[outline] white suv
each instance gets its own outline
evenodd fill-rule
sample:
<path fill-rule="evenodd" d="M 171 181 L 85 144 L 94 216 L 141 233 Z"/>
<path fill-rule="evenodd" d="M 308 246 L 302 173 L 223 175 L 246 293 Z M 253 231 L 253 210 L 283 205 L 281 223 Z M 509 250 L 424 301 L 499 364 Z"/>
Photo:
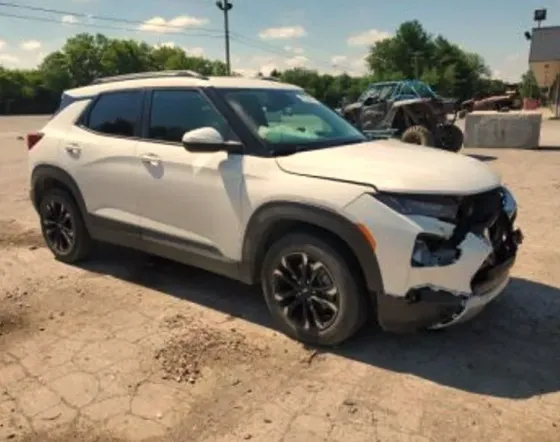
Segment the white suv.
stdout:
<path fill-rule="evenodd" d="M 472 317 L 505 288 L 522 236 L 513 226 L 517 208 L 511 193 L 500 185 L 500 178 L 482 162 L 466 156 L 389 140 L 370 141 L 341 117 L 296 86 L 262 79 L 204 77 L 188 71 L 137 74 L 101 79 L 91 85 L 65 92 L 58 112 L 40 132 L 28 135 L 31 199 L 39 215 L 46 244 L 60 261 L 71 263 L 86 258 L 93 240 L 123 245 L 215 272 L 251 284 L 260 283 L 269 308 L 282 331 L 307 343 L 336 345 L 352 335 L 374 311 L 381 328 L 394 331 L 445 327 Z"/>

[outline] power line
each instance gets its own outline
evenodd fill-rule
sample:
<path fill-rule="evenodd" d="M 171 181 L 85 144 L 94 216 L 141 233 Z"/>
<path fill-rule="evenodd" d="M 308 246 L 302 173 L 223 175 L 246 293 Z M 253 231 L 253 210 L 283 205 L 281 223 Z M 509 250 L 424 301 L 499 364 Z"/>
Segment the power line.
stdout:
<path fill-rule="evenodd" d="M 180 25 L 149 23 L 150 28 L 162 28 L 157 31 L 135 28 L 111 26 L 89 23 L 85 22 L 75 23 L 68 22 L 63 24 L 84 26 L 93 28 L 119 30 L 131 32 L 138 32 L 183 35 L 193 37 L 199 37 L 220 38 L 223 31 L 213 28 L 197 28 L 195 33 L 194 31 L 187 31 Z M 65 15 L 92 20 L 106 21 L 116 23 L 121 23 L 135 25 L 147 25 L 144 21 L 113 17 L 93 15 L 72 11 L 27 5 L 11 2 L 6 2 L 0 1 L 0 5 L 9 8 L 14 8 L 46 13 L 51 14 Z M 226 36 L 226 65 L 229 57 L 229 39 L 234 40 L 243 45 L 285 57 L 295 55 L 293 52 L 247 36 L 236 32 L 229 32 L 229 24 L 228 22 Z M 2 12 L 0 16 L 32 21 L 56 23 L 58 24 L 62 23 L 60 19 L 53 19 L 46 17 L 41 17 L 6 13 Z M 332 68 L 332 64 L 325 61 L 313 60 L 318 64 Z M 227 4 L 232 5 L 228 0 L 218 0 L 220 4 L 224 1 Z"/>
<path fill-rule="evenodd" d="M 145 32 L 152 33 L 152 31 L 143 31 L 136 28 L 119 27 L 115 26 L 94 24 L 86 23 L 62 23 L 60 20 L 43 17 L 37 17 L 5 13 L 0 11 L 0 17 L 4 17 L 20 19 L 30 21 L 60 24 L 64 24 L 72 26 L 88 27 L 96 29 L 108 29 L 132 32 Z M 221 35 L 196 34 L 194 33 L 192 34 L 172 32 L 175 34 L 185 35 L 193 37 L 221 38 Z M 163 34 L 167 34 L 164 31 Z"/>
<path fill-rule="evenodd" d="M 92 15 L 73 11 L 39 7 L 9 2 L 0 2 L 0 6 L 28 10 L 38 12 L 71 16 L 93 20 L 104 21 L 137 25 L 146 25 L 144 21 L 104 16 Z M 166 29 L 176 29 L 185 32 L 184 27 L 178 25 L 162 24 L 150 23 L 149 26 L 152 27 Z M 219 29 L 199 27 L 197 31 L 220 33 Z"/>

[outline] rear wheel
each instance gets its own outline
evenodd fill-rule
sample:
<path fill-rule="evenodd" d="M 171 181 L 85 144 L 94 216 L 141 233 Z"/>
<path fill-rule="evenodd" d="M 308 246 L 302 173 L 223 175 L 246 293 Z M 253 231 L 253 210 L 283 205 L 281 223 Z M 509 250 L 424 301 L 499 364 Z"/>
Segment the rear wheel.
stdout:
<path fill-rule="evenodd" d="M 41 199 L 39 206 L 39 213 L 42 233 L 45 241 L 48 247 L 58 260 L 67 263 L 74 263 L 83 260 L 89 253 L 91 246 L 91 239 L 88 232 L 79 209 L 73 198 L 68 193 L 63 190 L 57 189 L 53 189 L 47 191 Z"/>
<path fill-rule="evenodd" d="M 406 142 L 404 143 L 414 144 L 432 147 L 435 145 L 434 138 L 433 134 L 429 130 L 423 126 L 417 125 L 412 126 L 405 130 L 401 137 L 401 141 Z"/>
<path fill-rule="evenodd" d="M 458 152 L 461 148 L 463 144 L 464 138 L 463 131 L 455 125 L 450 124 L 441 128 L 441 147 L 445 150 L 453 152 Z"/>
<path fill-rule="evenodd" d="M 352 273 L 343 253 L 327 240 L 309 234 L 299 233 L 285 236 L 273 245 L 265 256 L 261 276 L 264 295 L 269 309 L 280 328 L 289 336 L 309 344 L 330 346 L 339 344 L 354 334 L 363 324 L 366 318 L 367 303 L 363 289 Z"/>

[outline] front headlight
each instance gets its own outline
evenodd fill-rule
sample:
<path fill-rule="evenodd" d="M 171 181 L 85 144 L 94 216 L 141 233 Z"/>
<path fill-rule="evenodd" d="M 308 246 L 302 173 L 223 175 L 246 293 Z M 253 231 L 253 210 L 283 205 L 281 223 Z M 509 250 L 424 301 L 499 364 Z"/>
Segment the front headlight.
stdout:
<path fill-rule="evenodd" d="M 459 201 L 452 197 L 425 195 L 420 196 L 414 195 L 395 194 L 383 193 L 371 194 L 381 202 L 399 213 L 407 216 L 418 215 L 430 217 L 452 222 L 456 221 L 459 207 Z"/>
<path fill-rule="evenodd" d="M 517 204 L 515 199 L 512 193 L 504 186 L 502 189 L 502 202 L 503 208 L 507 215 L 510 220 L 514 221 L 517 211 Z"/>

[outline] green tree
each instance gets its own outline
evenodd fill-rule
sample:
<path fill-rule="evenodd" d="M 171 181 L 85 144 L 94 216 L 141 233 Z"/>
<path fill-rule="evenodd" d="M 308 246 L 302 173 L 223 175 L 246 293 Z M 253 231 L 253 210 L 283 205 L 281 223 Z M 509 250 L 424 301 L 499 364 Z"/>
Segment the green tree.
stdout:
<path fill-rule="evenodd" d="M 539 99 L 541 96 L 541 92 L 534 74 L 532 70 L 529 69 L 526 73 L 522 75 L 522 78 L 520 88 L 520 93 L 523 98 L 528 98 Z"/>
<path fill-rule="evenodd" d="M 323 74 L 311 69 L 297 68 L 284 71 L 274 70 L 270 75 L 285 82 L 298 85 L 331 107 L 339 106 L 343 98 L 353 101 L 373 82 L 383 80 L 395 80 L 413 78 L 416 74 L 442 95 L 465 99 L 477 92 L 484 94 L 503 93 L 505 86 L 503 82 L 489 78 L 489 70 L 480 55 L 467 52 L 444 37 L 430 35 L 417 20 L 402 23 L 393 37 L 374 44 L 366 60 L 370 73 L 361 77 L 350 76 L 346 73 L 339 75 Z M 37 69 L 24 71 L 0 68 L 0 112 L 52 112 L 58 104 L 62 91 L 71 88 L 86 85 L 96 78 L 134 72 L 183 69 L 196 71 L 204 75 L 226 75 L 226 67 L 223 62 L 189 54 L 179 47 L 153 46 L 133 40 L 107 38 L 103 35 L 82 33 L 68 39 L 61 49 L 48 55 Z M 534 78 L 527 73 L 524 77 L 523 90 L 538 96 L 538 86 L 529 87 Z"/>
<path fill-rule="evenodd" d="M 383 40 L 373 45 L 367 58 L 367 62 L 375 80 L 392 80 L 409 79 L 418 77 L 432 86 L 442 95 L 448 95 L 463 99 L 471 96 L 480 84 L 479 79 L 483 76 L 489 74 L 489 70 L 484 61 L 478 54 L 473 54 L 465 51 L 442 36 L 431 36 L 417 20 L 403 23 L 392 38 Z"/>

